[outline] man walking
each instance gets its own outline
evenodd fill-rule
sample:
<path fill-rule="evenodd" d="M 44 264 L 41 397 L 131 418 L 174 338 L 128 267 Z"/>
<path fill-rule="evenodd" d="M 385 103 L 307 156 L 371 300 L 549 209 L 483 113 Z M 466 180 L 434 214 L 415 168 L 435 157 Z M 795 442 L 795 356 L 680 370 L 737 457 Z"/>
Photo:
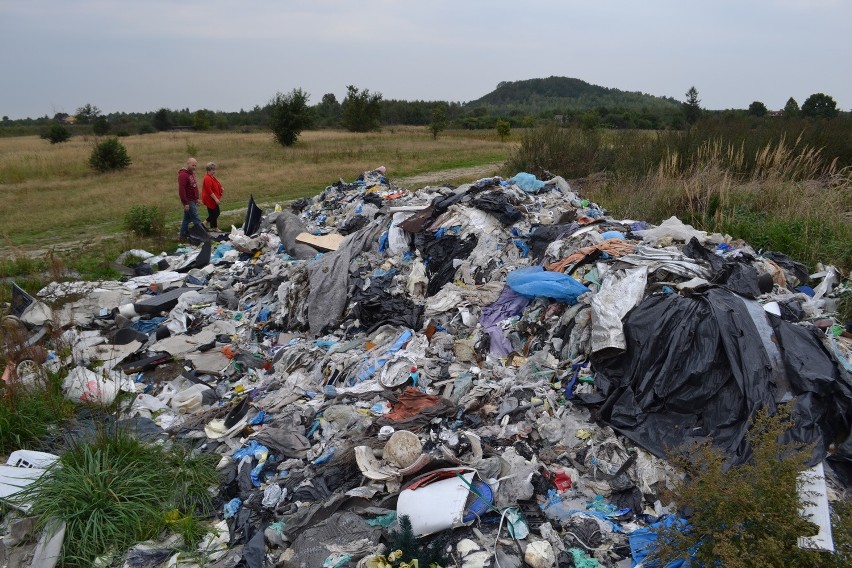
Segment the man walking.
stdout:
<path fill-rule="evenodd" d="M 180 231 L 180 237 L 181 241 L 187 240 L 189 236 L 188 232 L 190 223 L 203 228 L 197 209 L 197 204 L 199 200 L 199 193 L 195 173 L 197 166 L 197 161 L 193 156 L 187 159 L 185 167 L 181 168 L 178 173 L 178 182 L 180 199 L 183 205 L 184 213 Z"/>

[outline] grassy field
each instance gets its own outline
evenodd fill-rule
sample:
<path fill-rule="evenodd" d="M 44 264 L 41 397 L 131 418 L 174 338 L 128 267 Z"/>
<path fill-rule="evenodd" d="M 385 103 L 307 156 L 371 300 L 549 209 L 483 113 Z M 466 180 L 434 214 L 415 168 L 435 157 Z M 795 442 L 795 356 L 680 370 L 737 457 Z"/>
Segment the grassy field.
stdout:
<path fill-rule="evenodd" d="M 96 174 L 87 164 L 95 138 L 78 136 L 65 143 L 53 145 L 36 137 L 0 138 L 0 231 L 6 252 L 49 247 L 71 241 L 87 242 L 121 232 L 123 216 L 133 204 L 159 205 L 167 211 L 169 234 L 176 233 L 181 214 L 176 187 L 177 171 L 191 153 L 199 159 L 199 184 L 208 160 L 218 164 L 218 176 L 225 190 L 223 212 L 243 208 L 252 193 L 259 202 L 274 203 L 315 194 L 340 178 L 350 182 L 363 171 L 385 164 L 391 180 L 426 172 L 505 162 L 515 145 L 510 139 L 504 143 L 491 131 L 445 132 L 435 141 L 424 128 L 398 128 L 367 134 L 331 131 L 305 132 L 294 147 L 284 148 L 274 142 L 270 133 L 161 133 L 121 138 L 133 163 L 128 169 L 116 173 Z M 239 216 L 224 214 L 225 223 Z"/>

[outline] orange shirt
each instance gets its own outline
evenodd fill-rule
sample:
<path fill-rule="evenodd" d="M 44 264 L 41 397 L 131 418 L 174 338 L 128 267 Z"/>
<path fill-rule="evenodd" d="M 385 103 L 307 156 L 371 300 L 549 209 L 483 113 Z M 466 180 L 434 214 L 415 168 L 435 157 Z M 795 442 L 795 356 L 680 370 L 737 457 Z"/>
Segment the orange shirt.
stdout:
<path fill-rule="evenodd" d="M 221 183 L 212 174 L 208 173 L 204 176 L 201 195 L 201 199 L 205 206 L 211 209 L 215 209 L 218 205 L 213 197 L 215 195 L 217 199 L 221 199 L 223 192 Z"/>

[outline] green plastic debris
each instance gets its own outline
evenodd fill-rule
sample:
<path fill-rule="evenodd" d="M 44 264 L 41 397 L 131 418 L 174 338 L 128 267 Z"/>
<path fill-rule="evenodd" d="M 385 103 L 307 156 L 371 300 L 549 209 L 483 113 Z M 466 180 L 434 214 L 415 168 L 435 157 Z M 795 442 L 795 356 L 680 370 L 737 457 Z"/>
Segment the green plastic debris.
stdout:
<path fill-rule="evenodd" d="M 567 550 L 572 556 L 575 568 L 596 568 L 600 566 L 597 560 L 594 559 L 587 556 L 583 550 L 576 548 L 571 548 Z"/>

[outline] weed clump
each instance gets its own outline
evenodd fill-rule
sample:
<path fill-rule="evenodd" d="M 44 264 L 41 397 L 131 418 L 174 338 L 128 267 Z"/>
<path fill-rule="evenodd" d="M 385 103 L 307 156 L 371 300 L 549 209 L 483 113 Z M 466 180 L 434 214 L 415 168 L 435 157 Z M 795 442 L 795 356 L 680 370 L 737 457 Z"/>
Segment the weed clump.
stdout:
<path fill-rule="evenodd" d="M 417 565 L 427 568 L 447 565 L 447 559 L 443 549 L 446 544 L 446 538 L 437 537 L 429 543 L 421 543 L 414 534 L 409 517 L 404 515 L 399 520 L 399 531 L 390 531 L 390 554 L 385 558 L 387 567 L 411 566 L 413 561 L 417 561 Z"/>
<path fill-rule="evenodd" d="M 126 148 L 117 138 L 113 137 L 105 140 L 96 144 L 89 159 L 89 166 L 101 173 L 123 169 L 127 167 L 131 164 Z"/>
<path fill-rule="evenodd" d="M 135 205 L 124 215 L 124 225 L 126 230 L 140 237 L 162 237 L 165 227 L 165 213 L 163 209 L 159 207 L 151 205 Z"/>
<path fill-rule="evenodd" d="M 44 373 L 33 385 L 24 385 L 19 382 L 7 383 L 0 393 L 0 448 L 0 455 L 5 455 L 19 449 L 38 449 L 45 438 L 73 413 L 73 405 L 65 399 L 62 389 L 62 380 L 55 374 Z"/>
<path fill-rule="evenodd" d="M 32 503 L 31 513 L 38 516 L 41 528 L 53 520 L 67 523 L 62 555 L 63 564 L 78 566 L 91 566 L 97 557 L 121 552 L 138 542 L 156 537 L 168 525 L 187 537 L 198 538 L 197 524 L 191 518 L 212 513 L 212 498 L 207 489 L 218 482 L 212 455 L 191 456 L 185 448 L 177 446 L 168 449 L 162 446 L 146 444 L 121 431 L 100 432 L 94 440 L 73 445 L 48 472 L 16 497 L 19 501 Z"/>

